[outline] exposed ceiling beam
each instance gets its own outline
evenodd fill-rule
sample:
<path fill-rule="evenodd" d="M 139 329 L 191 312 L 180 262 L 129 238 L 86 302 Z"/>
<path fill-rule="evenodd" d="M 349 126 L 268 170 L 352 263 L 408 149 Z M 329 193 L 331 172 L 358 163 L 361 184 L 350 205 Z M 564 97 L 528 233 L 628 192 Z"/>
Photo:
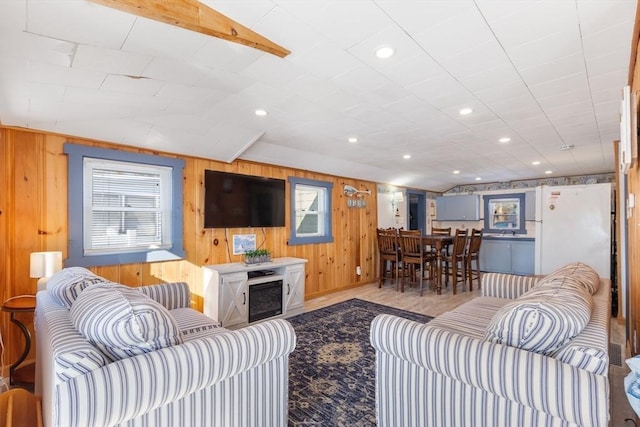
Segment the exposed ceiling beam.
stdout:
<path fill-rule="evenodd" d="M 123 11 L 197 32 L 255 48 L 282 58 L 288 55 L 290 51 L 211 8 L 195 0 L 90 0 L 90 1 Z"/>

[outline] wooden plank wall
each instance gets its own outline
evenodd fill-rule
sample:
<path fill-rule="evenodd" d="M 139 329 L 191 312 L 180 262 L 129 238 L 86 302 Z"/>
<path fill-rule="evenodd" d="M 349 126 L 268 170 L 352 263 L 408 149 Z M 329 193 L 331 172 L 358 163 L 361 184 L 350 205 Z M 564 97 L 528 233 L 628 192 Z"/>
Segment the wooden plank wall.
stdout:
<path fill-rule="evenodd" d="M 97 274 L 131 286 L 139 286 L 161 282 L 182 281 L 189 283 L 193 294 L 192 307 L 203 311 L 201 265 L 241 261 L 241 257 L 232 255 L 232 249 L 226 250 L 234 234 L 256 233 L 257 243 L 272 251 L 274 257 L 292 256 L 308 259 L 306 267 L 306 299 L 372 282 L 376 275 L 376 254 L 377 196 L 375 183 L 250 162 L 239 161 L 229 164 L 216 161 L 162 153 L 163 156 L 184 158 L 185 162 L 183 193 L 183 221 L 186 259 L 178 261 L 92 267 Z M 29 278 L 29 254 L 36 251 L 61 250 L 66 258 L 68 233 L 67 214 L 67 159 L 63 152 L 63 144 L 68 141 L 80 144 L 155 154 L 151 151 L 66 136 L 0 126 L 0 179 L 4 184 L 0 196 L 0 302 L 15 295 L 36 293 L 36 279 Z M 333 224 L 334 242 L 326 244 L 287 246 L 288 228 L 203 229 L 202 207 L 204 194 L 203 181 L 205 169 L 217 170 L 284 179 L 293 176 L 333 182 Z M 9 322 L 9 314 L 1 313 L 0 331 L 7 347 L 4 364 L 8 365 L 17 358 L 24 342 L 17 328 Z M 344 185 L 371 190 L 373 194 L 365 196 L 366 208 L 348 208 L 343 189 Z M 20 318 L 31 324 L 31 315 L 25 315 Z M 288 184 L 286 224 L 289 222 Z M 362 276 L 355 275 L 358 264 L 362 269 Z M 220 242 L 217 246 L 213 243 L 216 238 Z"/>
<path fill-rule="evenodd" d="M 640 354 L 640 202 L 640 163 L 636 159 L 627 176 L 628 194 L 634 194 L 636 207 L 631 210 L 631 216 L 627 219 L 628 233 L 628 262 L 627 266 L 629 277 L 629 287 L 628 298 L 629 310 L 627 318 L 627 324 L 629 333 L 627 343 L 632 355 Z M 640 16 L 640 6 L 636 14 L 633 40 L 632 45 L 632 56 L 630 60 L 630 78 L 631 92 L 640 96 L 640 65 L 638 43 Z M 618 216 L 624 218 L 625 212 L 619 212 Z"/>

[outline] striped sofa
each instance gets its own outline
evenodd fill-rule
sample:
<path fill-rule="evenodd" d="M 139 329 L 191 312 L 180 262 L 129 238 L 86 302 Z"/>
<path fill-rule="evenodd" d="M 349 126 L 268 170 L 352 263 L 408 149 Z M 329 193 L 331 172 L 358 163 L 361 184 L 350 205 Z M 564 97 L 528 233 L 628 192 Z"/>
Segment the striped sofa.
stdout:
<path fill-rule="evenodd" d="M 288 411 L 288 356 L 295 348 L 295 334 L 290 324 L 283 320 L 272 320 L 234 331 L 222 328 L 201 313 L 189 308 L 190 298 L 188 286 L 182 282 L 134 288 L 163 306 L 175 321 L 181 335 L 180 343 L 152 351 L 114 360 L 94 345 L 75 327 L 71 312 L 89 290 L 82 290 L 71 308 L 64 305 L 48 290 L 38 291 L 36 314 L 37 355 L 36 390 L 42 397 L 45 426 L 105 427 L 110 426 L 183 426 L 254 427 L 286 426 Z M 91 306 L 88 314 L 95 315 Z"/>
<path fill-rule="evenodd" d="M 525 339 L 507 345 L 496 340 L 492 330 L 505 307 L 530 300 L 533 292 L 541 289 L 544 278 L 489 273 L 482 276 L 482 295 L 437 318 L 425 325 L 390 315 L 378 315 L 371 324 L 371 342 L 376 351 L 376 406 L 379 427 L 402 427 L 567 426 L 606 427 L 609 421 L 608 347 L 610 312 L 610 282 L 597 277 L 590 279 L 593 295 L 579 291 L 580 299 L 587 312 L 586 324 L 577 336 L 550 346 L 548 351 L 540 352 L 537 346 L 566 327 L 563 321 L 557 321 L 558 317 L 571 316 L 572 304 L 558 303 L 554 322 L 537 336 L 543 338 L 531 344 L 535 349 L 518 347 Z M 516 334 L 533 333 L 531 319 L 519 325 Z M 569 287 L 580 287 L 563 278 L 567 268 L 552 280 L 555 284 L 567 282 Z M 535 313 L 537 324 L 542 324 L 537 307 L 528 314 Z"/>

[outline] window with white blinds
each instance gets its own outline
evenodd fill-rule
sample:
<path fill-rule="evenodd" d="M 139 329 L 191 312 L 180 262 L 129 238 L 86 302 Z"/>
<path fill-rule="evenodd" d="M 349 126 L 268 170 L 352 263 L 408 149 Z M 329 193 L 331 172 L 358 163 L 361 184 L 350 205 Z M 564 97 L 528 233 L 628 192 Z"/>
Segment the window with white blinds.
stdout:
<path fill-rule="evenodd" d="M 171 239 L 170 202 L 172 197 L 171 178 L 171 168 L 167 167 L 85 158 L 84 163 L 84 188 L 88 190 L 84 196 L 84 250 L 86 255 L 116 253 L 146 249 L 161 249 L 171 247 Z"/>
<path fill-rule="evenodd" d="M 166 261 L 183 259 L 185 255 L 183 240 L 183 199 L 182 195 L 184 159 L 69 143 L 64 143 L 64 152 L 68 157 L 68 256 L 65 260 L 65 266 L 94 266 Z"/>

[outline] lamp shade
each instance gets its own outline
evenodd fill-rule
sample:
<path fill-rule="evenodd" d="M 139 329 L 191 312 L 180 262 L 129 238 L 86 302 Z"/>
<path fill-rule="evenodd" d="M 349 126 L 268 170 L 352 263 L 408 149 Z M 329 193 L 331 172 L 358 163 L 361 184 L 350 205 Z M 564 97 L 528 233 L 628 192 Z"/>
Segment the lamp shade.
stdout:
<path fill-rule="evenodd" d="M 30 278 L 46 278 L 50 277 L 57 272 L 61 270 L 62 266 L 62 251 L 51 251 L 47 252 L 35 252 L 30 254 Z"/>

